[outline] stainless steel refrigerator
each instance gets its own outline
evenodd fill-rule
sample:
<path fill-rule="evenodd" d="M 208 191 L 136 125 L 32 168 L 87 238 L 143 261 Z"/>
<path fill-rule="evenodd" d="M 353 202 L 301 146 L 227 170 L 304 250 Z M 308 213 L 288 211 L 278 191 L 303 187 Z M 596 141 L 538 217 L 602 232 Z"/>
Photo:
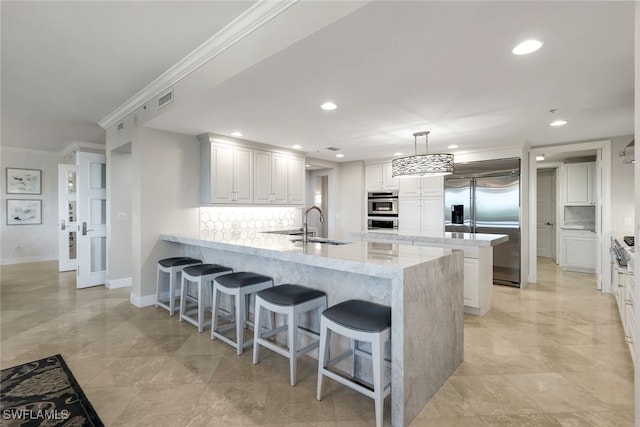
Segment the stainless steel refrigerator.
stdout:
<path fill-rule="evenodd" d="M 455 166 L 455 174 L 445 178 L 445 231 L 456 232 L 496 234 L 507 234 L 510 240 L 493 248 L 493 272 L 494 284 L 506 285 L 520 287 L 521 279 L 520 219 L 520 188 L 519 159 L 505 159 L 497 161 L 475 162 L 467 165 Z"/>

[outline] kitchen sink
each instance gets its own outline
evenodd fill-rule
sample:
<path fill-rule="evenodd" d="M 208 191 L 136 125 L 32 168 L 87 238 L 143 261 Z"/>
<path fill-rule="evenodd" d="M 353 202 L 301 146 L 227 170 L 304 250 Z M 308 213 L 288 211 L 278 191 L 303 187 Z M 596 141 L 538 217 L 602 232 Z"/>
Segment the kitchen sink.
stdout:
<path fill-rule="evenodd" d="M 348 241 L 334 240 L 322 238 L 312 237 L 311 236 L 308 240 L 309 243 L 316 243 L 332 245 L 343 245 L 352 243 L 354 242 Z M 299 242 L 303 242 L 302 238 L 291 239 L 290 241 L 295 243 Z"/>

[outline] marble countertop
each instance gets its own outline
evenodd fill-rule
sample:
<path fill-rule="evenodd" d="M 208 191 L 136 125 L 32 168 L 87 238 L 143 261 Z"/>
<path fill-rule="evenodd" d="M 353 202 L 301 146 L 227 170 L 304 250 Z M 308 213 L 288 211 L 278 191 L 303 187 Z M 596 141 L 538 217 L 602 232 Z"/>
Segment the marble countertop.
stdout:
<path fill-rule="evenodd" d="M 481 247 L 494 246 L 508 241 L 508 235 L 498 234 L 465 233 L 457 232 L 401 232 L 386 230 L 369 230 L 353 233 L 354 236 L 361 238 L 370 238 L 391 239 L 400 241 L 417 242 L 438 245 L 445 245 L 451 247 Z"/>
<path fill-rule="evenodd" d="M 378 275 L 384 277 L 391 277 L 406 268 L 436 260 L 451 253 L 452 249 L 433 247 L 422 247 L 400 244 L 368 242 L 355 238 L 348 244 L 336 245 L 308 242 L 310 243 L 292 242 L 300 236 L 293 236 L 265 233 L 259 233 L 253 238 L 226 241 L 212 240 L 207 240 L 191 236 L 167 234 L 161 234 L 160 239 L 164 241 L 265 257 L 273 259 L 342 271 L 357 272 L 368 275 Z"/>

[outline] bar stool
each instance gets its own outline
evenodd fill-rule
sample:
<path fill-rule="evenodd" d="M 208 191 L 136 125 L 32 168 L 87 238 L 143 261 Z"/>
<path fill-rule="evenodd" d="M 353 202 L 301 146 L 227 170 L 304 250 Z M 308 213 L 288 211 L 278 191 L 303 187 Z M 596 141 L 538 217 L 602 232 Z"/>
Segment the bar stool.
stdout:
<path fill-rule="evenodd" d="M 376 427 L 382 427 L 384 400 L 391 392 L 390 382 L 384 385 L 384 353 L 385 343 L 390 340 L 391 314 L 391 307 L 361 300 L 348 300 L 333 306 L 323 311 L 321 316 L 320 345 L 318 365 L 317 399 L 322 400 L 322 392 L 323 380 L 325 376 L 333 379 L 375 400 Z M 355 357 L 367 355 L 358 349 L 357 342 L 361 341 L 371 343 L 371 356 L 373 368 L 373 389 L 362 385 L 357 381 L 328 368 L 349 356 L 353 357 L 352 368 L 355 372 Z M 351 339 L 351 349 L 334 358 L 329 360 L 329 345 L 332 331 Z M 351 377 L 355 377 L 354 371 Z"/>
<path fill-rule="evenodd" d="M 198 327 L 198 331 L 202 332 L 205 326 L 204 315 L 206 309 L 211 307 L 212 294 L 210 286 L 205 289 L 205 284 L 210 284 L 217 277 L 223 274 L 228 274 L 234 272 L 231 268 L 215 264 L 200 264 L 184 268 L 182 272 L 181 294 L 180 315 L 180 321 L 186 321 Z M 196 296 L 190 295 L 188 291 L 189 285 L 193 283 L 197 285 Z M 187 302 L 191 302 L 196 304 L 196 309 L 187 312 Z M 197 314 L 195 318 L 190 316 Z"/>
<path fill-rule="evenodd" d="M 161 307 L 169 311 L 169 315 L 173 316 L 175 310 L 176 284 L 182 271 L 186 267 L 202 263 L 202 261 L 200 260 L 188 257 L 173 257 L 159 260 L 157 266 L 157 274 L 156 297 L 155 307 Z M 167 299 L 161 299 L 162 292 L 167 290 L 161 284 L 161 273 L 169 274 L 169 283 L 168 290 L 169 295 Z"/>
<path fill-rule="evenodd" d="M 285 284 L 262 290 L 256 294 L 255 311 L 255 320 L 253 346 L 253 364 L 257 364 L 260 344 L 261 345 L 290 359 L 290 378 L 291 386 L 296 386 L 296 376 L 297 358 L 319 346 L 319 340 L 315 340 L 313 343 L 298 350 L 298 318 L 300 314 L 318 310 L 323 310 L 327 308 L 327 296 L 325 292 L 294 284 Z M 287 323 L 279 327 L 271 324 L 267 331 L 263 332 L 263 313 L 268 310 L 273 313 L 283 314 L 287 316 Z M 287 330 L 287 347 L 284 348 L 266 339 Z"/>
<path fill-rule="evenodd" d="M 245 347 L 252 344 L 253 338 L 245 342 L 243 329 L 250 325 L 249 317 L 248 302 L 252 294 L 273 286 L 273 281 L 271 277 L 251 272 L 235 272 L 216 277 L 214 280 L 213 293 L 212 316 L 211 339 L 213 340 L 217 338 L 237 349 L 237 355 L 241 355 Z M 230 318 L 232 324 L 222 328 L 218 328 L 218 318 L 222 315 L 221 311 L 221 293 L 229 295 L 233 297 L 232 310 Z M 236 337 L 235 343 L 231 338 L 223 335 L 225 332 L 234 328 L 235 323 Z"/>

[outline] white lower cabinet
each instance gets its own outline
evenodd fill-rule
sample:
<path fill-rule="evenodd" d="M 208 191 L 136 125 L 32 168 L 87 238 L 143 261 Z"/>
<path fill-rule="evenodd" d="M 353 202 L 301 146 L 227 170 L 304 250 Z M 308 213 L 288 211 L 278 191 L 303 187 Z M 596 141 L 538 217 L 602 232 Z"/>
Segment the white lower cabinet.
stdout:
<path fill-rule="evenodd" d="M 562 247 L 561 252 L 562 255 L 561 266 L 564 270 L 570 271 L 589 272 L 594 272 L 596 264 L 596 233 L 582 230 L 562 230 L 562 236 L 561 243 Z"/>
<path fill-rule="evenodd" d="M 612 292 L 616 300 L 624 332 L 624 338 L 628 346 L 632 360 L 635 367 L 635 354 L 634 350 L 635 334 L 635 315 L 634 311 L 635 299 L 635 278 L 634 271 L 624 267 L 619 267 L 615 262 L 612 266 L 613 271 L 612 280 Z"/>
<path fill-rule="evenodd" d="M 464 305 L 471 307 L 479 307 L 480 301 L 480 288 L 478 285 L 479 271 L 478 267 L 480 263 L 478 259 L 464 257 Z"/>
<path fill-rule="evenodd" d="M 439 196 L 434 197 L 410 198 L 399 198 L 399 232 L 440 232 L 444 231 L 444 221 L 443 198 Z"/>

